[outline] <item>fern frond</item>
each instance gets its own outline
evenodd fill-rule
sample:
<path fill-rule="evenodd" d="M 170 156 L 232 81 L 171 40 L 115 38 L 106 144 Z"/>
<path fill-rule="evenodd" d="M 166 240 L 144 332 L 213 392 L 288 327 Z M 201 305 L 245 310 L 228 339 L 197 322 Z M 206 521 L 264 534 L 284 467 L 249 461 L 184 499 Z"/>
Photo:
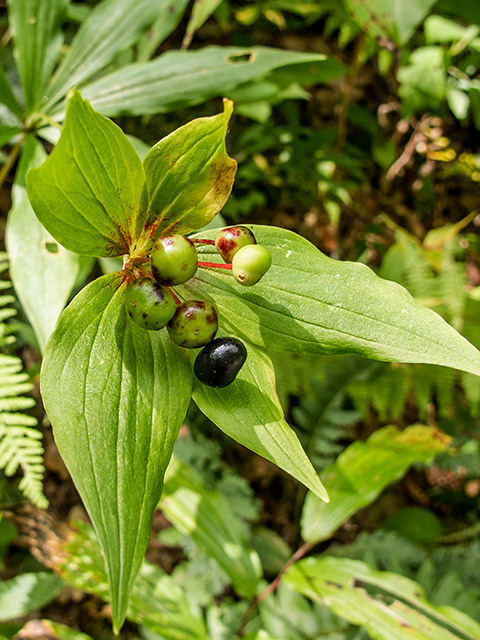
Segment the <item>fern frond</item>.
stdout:
<path fill-rule="evenodd" d="M 0 295 L 0 306 L 3 307 L 14 303 L 15 301 L 15 297 L 11 295 Z M 3 280 L 2 282 L 1 280 L 2 284 L 4 284 Z M 9 284 L 8 282 L 7 285 Z"/>
<path fill-rule="evenodd" d="M 7 476 L 13 475 L 20 466 L 24 474 L 18 486 L 30 500 L 41 508 L 45 508 L 49 504 L 42 492 L 42 482 L 44 470 L 43 461 L 43 448 L 41 442 L 42 434 L 35 428 L 2 424 L 2 417 L 0 413 L 0 464 Z"/>
<path fill-rule="evenodd" d="M 346 433 L 345 429 L 359 420 L 360 414 L 356 411 L 343 409 L 346 389 L 353 380 L 364 374 L 377 365 L 356 356 L 343 356 L 329 359 L 323 368 L 321 379 L 310 379 L 310 392 L 302 398 L 299 406 L 292 410 L 297 432 L 304 447 L 316 470 L 320 470 L 332 463 L 344 447 L 339 441 L 345 438 Z"/>
<path fill-rule="evenodd" d="M 37 421 L 34 417 L 18 412 L 35 406 L 35 399 L 22 394 L 28 394 L 34 386 L 29 383 L 29 375 L 24 373 L 21 359 L 15 356 L 0 353 L 0 466 L 9 477 L 21 469 L 23 474 L 18 486 L 26 497 L 42 509 L 49 504 L 43 494 L 42 485 L 44 470 L 43 460 L 42 433 L 35 428 Z M 12 295 L 0 295 L 0 348 L 12 343 L 16 339 L 11 333 L 15 328 L 4 323 L 6 319 L 13 317 L 17 311 L 9 306 L 16 300 Z M 0 274 L 8 268 L 8 261 L 5 253 L 0 253 Z M 0 281 L 0 291 L 12 285 L 5 281 Z"/>
<path fill-rule="evenodd" d="M 16 310 L 11 308 L 2 308 L 4 309 L 0 309 L 0 322 L 3 322 L 8 319 L 16 315 Z"/>
<path fill-rule="evenodd" d="M 466 285 L 467 281 L 464 264 L 455 261 L 452 248 L 450 247 L 444 247 L 442 265 L 442 269 L 439 275 L 439 282 L 440 294 L 446 307 L 444 316 L 457 331 L 462 331 L 463 325 L 463 318 L 465 310 L 467 295 Z"/>

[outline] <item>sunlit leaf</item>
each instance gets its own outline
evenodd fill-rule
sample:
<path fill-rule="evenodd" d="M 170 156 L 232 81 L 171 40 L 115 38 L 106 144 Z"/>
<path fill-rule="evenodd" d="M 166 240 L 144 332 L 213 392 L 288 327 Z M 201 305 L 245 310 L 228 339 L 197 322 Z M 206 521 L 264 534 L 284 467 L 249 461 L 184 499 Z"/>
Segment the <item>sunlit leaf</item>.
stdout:
<path fill-rule="evenodd" d="M 397 574 L 372 570 L 367 564 L 354 560 L 328 557 L 322 558 L 311 557 L 301 561 L 289 569 L 284 578 L 286 583 L 313 600 L 328 606 L 333 612 L 352 623 L 363 627 L 374 640 L 476 640 L 480 635 L 480 625 L 467 615 L 449 606 L 432 606 L 426 599 L 421 586 L 411 580 Z"/>
<path fill-rule="evenodd" d="M 143 238 L 138 241 L 139 245 L 145 244 L 153 237 L 170 233 L 186 233 L 201 228 L 210 222 L 222 207 L 230 194 L 233 184 L 237 163 L 227 155 L 225 144 L 227 128 L 233 109 L 233 104 L 229 101 L 224 101 L 224 113 L 208 118 L 198 118 L 179 128 L 156 144 L 147 155 L 143 162 L 146 189 L 143 195 L 141 207 L 148 217 L 145 223 L 145 232 Z"/>
<path fill-rule="evenodd" d="M 55 598 L 63 585 L 63 582 L 55 573 L 39 572 L 21 574 L 9 580 L 5 580 L 0 583 L 0 621 L 11 620 L 25 615 L 43 606 Z"/>
<path fill-rule="evenodd" d="M 75 92 L 70 100 L 64 128 L 59 142 L 42 166 L 29 172 L 27 179 L 28 194 L 32 205 L 39 219 L 52 236 L 66 248 L 80 254 L 94 256 L 115 256 L 127 253 L 132 240 L 143 182 L 143 170 L 139 158 L 119 127 L 110 120 L 96 112 Z"/>
<path fill-rule="evenodd" d="M 247 547 L 244 528 L 232 510 L 225 496 L 217 492 L 208 490 L 197 472 L 174 457 L 169 465 L 165 479 L 164 492 L 159 506 L 170 521 L 181 533 L 191 536 L 197 546 L 216 560 L 231 580 L 234 587 L 239 594 L 250 599 L 255 596 L 261 570 L 260 562 L 256 553 Z"/>
<path fill-rule="evenodd" d="M 259 283 L 252 287 L 242 287 L 223 269 L 199 269 L 195 277 L 184 286 L 188 298 L 208 297 L 215 305 L 220 317 L 220 323 L 227 332 L 272 350 L 325 354 L 354 353 L 373 359 L 391 361 L 433 363 L 456 368 L 480 375 L 480 352 L 433 311 L 417 303 L 403 287 L 380 278 L 364 264 L 338 261 L 328 258 L 305 239 L 289 231 L 272 227 L 248 225 L 254 231 L 258 242 L 269 249 L 273 262 L 272 267 Z M 221 261 L 213 246 L 206 246 L 201 250 L 201 260 L 216 262 Z M 216 231 L 201 233 L 202 238 L 215 238 Z"/>
<path fill-rule="evenodd" d="M 302 514 L 302 537 L 311 544 L 330 538 L 340 526 L 344 522 L 361 508 L 373 502 L 386 486 L 402 477 L 411 465 L 417 462 L 426 463 L 449 446 L 450 438 L 443 433 L 433 428 L 416 425 L 401 431 L 396 427 L 391 426 L 378 430 L 365 442 L 358 441 L 350 445 L 338 458 L 336 462 L 324 471 L 322 478 L 330 499 L 328 504 L 322 502 L 312 492 L 307 495 Z"/>

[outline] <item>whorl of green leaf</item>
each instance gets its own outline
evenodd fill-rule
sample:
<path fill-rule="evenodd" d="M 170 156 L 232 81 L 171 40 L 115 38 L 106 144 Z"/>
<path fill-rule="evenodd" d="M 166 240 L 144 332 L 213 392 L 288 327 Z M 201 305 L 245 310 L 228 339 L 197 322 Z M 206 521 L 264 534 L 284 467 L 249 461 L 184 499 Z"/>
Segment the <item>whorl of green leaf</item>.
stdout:
<path fill-rule="evenodd" d="M 34 398 L 23 396 L 34 388 L 28 381 L 28 374 L 22 373 L 23 365 L 20 358 L 0 353 L 0 466 L 7 476 L 11 476 L 20 468 L 24 474 L 18 485 L 28 499 L 41 508 L 45 508 L 48 504 L 42 489 L 42 481 L 44 470 L 43 460 L 42 434 L 35 427 L 38 421 L 33 417 L 20 412 L 31 407 L 35 404 Z M 16 311 L 8 306 L 16 299 L 12 296 L 0 295 L 0 348 L 16 341 L 5 320 L 15 315 Z M 0 258 L 0 273 L 4 271 L 8 266 L 6 253 L 1 253 Z M 0 281 L 0 291 L 12 286 L 6 281 Z"/>

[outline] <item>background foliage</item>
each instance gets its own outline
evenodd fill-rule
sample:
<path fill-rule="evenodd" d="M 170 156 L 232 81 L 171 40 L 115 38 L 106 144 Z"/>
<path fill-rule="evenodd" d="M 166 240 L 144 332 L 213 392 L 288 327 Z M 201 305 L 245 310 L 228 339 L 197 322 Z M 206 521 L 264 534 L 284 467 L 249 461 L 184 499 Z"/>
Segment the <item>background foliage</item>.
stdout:
<path fill-rule="evenodd" d="M 404 285 L 418 302 L 438 312 L 475 346 L 480 347 L 480 252 L 478 208 L 480 103 L 480 11 L 474 3 L 426 0 L 399 3 L 349 0 L 319 3 L 294 0 L 179 2 L 138 2 L 125 20 L 126 0 L 75 3 L 22 0 L 2 9 L 0 96 L 1 184 L 0 202 L 15 296 L 2 296 L 0 315 L 0 485 L 5 514 L 0 523 L 2 566 L 0 593 L 0 637 L 28 637 L 35 625 L 51 638 L 111 638 L 104 567 L 91 527 L 85 522 L 81 503 L 55 448 L 38 397 L 40 353 L 63 305 L 89 280 L 113 268 L 107 257 L 97 262 L 67 253 L 29 217 L 24 167 L 45 157 L 30 141 L 35 135 L 48 153 L 58 139 L 66 91 L 75 83 L 98 111 L 115 118 L 140 152 L 193 117 L 218 113 L 220 97 L 232 98 L 236 106 L 228 140 L 229 152 L 240 164 L 233 194 L 221 213 L 226 223 L 274 224 L 300 233 L 331 257 L 366 263 L 381 276 Z M 427 637 L 478 638 L 480 617 L 479 548 L 480 450 L 479 446 L 480 378 L 439 366 L 370 362 L 357 356 L 308 356 L 274 354 L 278 389 L 286 414 L 333 498 L 318 521 L 316 500 L 277 469 L 229 440 L 192 405 L 181 433 L 156 517 L 147 559 L 136 582 L 123 638 L 229 639 L 241 634 L 258 640 L 325 637 L 331 640 L 413 637 L 405 627 L 384 626 L 379 637 L 366 618 L 377 620 L 380 601 Z M 332 583 L 352 585 L 341 605 L 326 607 L 333 594 L 319 577 L 327 571 Z M 285 562 L 309 555 L 277 581 Z M 52 505 L 47 514 L 21 502 L 25 496 L 39 507 Z M 36 21 L 25 20 L 22 10 L 35 11 Z M 381 474 L 372 461 L 384 460 Z M 370 616 L 351 614 L 367 608 Z"/>

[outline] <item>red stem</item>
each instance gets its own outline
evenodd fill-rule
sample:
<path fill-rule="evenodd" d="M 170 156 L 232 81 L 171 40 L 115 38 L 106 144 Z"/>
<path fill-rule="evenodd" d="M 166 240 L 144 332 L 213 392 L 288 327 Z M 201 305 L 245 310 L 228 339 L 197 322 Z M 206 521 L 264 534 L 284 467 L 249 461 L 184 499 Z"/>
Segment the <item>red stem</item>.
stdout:
<path fill-rule="evenodd" d="M 211 262 L 200 262 L 199 260 L 198 265 L 199 267 L 210 268 L 214 268 L 227 269 L 231 270 L 232 268 L 232 264 L 227 264 Z"/>
<path fill-rule="evenodd" d="M 202 244 L 211 245 L 215 245 L 215 241 L 207 239 L 194 239 L 193 242 L 195 244 Z"/>
<path fill-rule="evenodd" d="M 169 287 L 165 287 L 169 292 L 172 296 L 176 304 L 178 305 L 182 304 L 181 300 L 179 299 L 173 290 Z"/>

